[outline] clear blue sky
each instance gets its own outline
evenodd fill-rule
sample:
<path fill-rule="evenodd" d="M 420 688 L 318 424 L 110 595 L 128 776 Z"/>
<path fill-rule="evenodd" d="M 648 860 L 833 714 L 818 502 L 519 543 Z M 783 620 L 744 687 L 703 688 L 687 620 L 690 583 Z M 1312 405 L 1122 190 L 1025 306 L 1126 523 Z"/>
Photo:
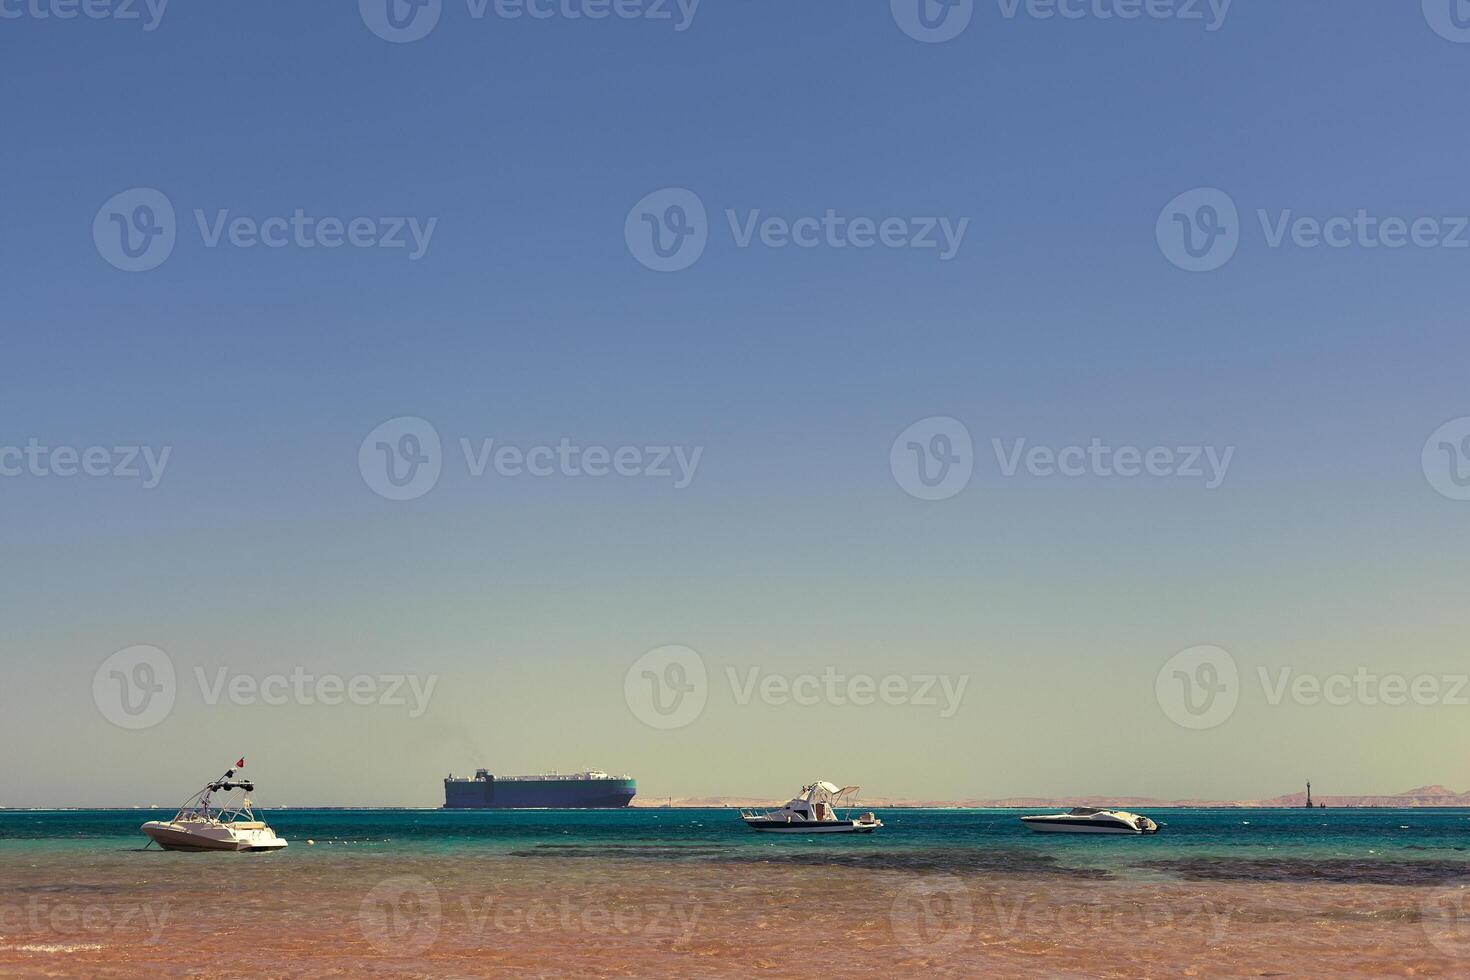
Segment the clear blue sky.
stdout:
<path fill-rule="evenodd" d="M 1470 414 L 1470 248 L 1270 248 L 1256 215 L 1470 216 L 1465 167 L 1470 46 L 1437 35 L 1417 4 L 1236 1 L 1218 31 L 1192 20 L 1038 19 L 980 1 L 961 36 L 931 45 L 904 35 L 887 3 L 703 0 L 685 31 L 670 21 L 472 18 L 463 0 L 446 0 L 433 32 L 403 45 L 375 37 L 353 2 L 170 3 L 154 31 L 134 21 L 40 19 L 11 0 L 0 24 L 0 177 L 0 444 L 172 446 L 166 475 L 154 490 L 120 478 L 0 477 L 0 709 L 0 805 L 170 801 L 245 752 L 279 801 L 433 803 L 444 771 L 604 768 L 635 773 L 647 795 L 783 794 L 810 777 L 860 783 L 885 796 L 951 797 L 1108 792 L 1221 797 L 1273 795 L 1312 778 L 1337 792 L 1393 791 L 1432 781 L 1469 789 L 1470 707 L 1269 706 L 1255 683 L 1256 668 L 1444 674 L 1463 669 L 1470 505 L 1436 493 L 1420 468 L 1423 441 L 1445 421 Z M 853 672 L 970 675 L 964 705 L 948 720 L 914 707 L 737 705 L 723 680 L 726 666 L 793 674 L 832 666 Z M 1228 478 L 1214 491 L 1183 480 L 1001 477 L 990 439 L 1066 446 L 1099 437 L 1113 444 L 1236 446 Z M 696 481 L 468 476 L 459 440 L 704 447 Z M 193 668 L 261 676 L 278 672 L 435 674 L 439 687 L 422 718 L 381 707 L 203 705 Z M 969 219 L 960 250 L 738 247 L 724 212 Z M 428 250 L 205 247 L 194 213 L 437 218 Z M 1230 722 L 1200 733 L 1171 724 L 1154 700 L 1154 675 L 1172 653 L 1203 642 L 1228 648 L 1251 679 Z M 649 729 L 624 704 L 623 674 L 643 651 L 678 642 L 701 652 L 715 684 L 703 717 L 676 732 Z M 180 669 L 178 705 L 161 725 L 124 732 L 93 705 L 92 674 L 110 653 L 140 643 L 163 648 Z M 962 419 L 976 444 L 975 477 L 957 497 L 928 503 L 903 493 L 888 466 L 894 437 L 928 415 Z M 356 463 L 366 433 L 398 415 L 428 418 L 445 441 L 444 475 L 429 495 L 398 503 L 372 493 Z M 1160 251 L 1155 221 L 1175 195 L 1201 187 L 1226 191 L 1242 217 L 1238 253 L 1216 272 L 1182 272 Z M 177 245 L 157 269 L 124 273 L 103 259 L 91 230 L 104 201 L 138 186 L 162 191 L 177 212 Z M 708 248 L 689 269 L 655 273 L 629 252 L 624 219 L 645 194 L 687 187 L 708 208 Z M 1115 751 L 1117 731 L 1149 742 L 1145 760 Z"/>

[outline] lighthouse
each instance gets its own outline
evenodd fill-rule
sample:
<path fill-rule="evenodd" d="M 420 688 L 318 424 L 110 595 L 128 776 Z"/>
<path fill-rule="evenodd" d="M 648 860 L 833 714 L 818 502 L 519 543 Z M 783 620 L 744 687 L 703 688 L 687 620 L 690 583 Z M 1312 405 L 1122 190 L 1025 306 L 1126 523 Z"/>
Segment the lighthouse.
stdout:
<path fill-rule="evenodd" d="M 1306 797 L 1305 808 L 1312 809 L 1313 805 L 1311 794 L 1311 784 L 1309 779 L 1306 783 Z"/>

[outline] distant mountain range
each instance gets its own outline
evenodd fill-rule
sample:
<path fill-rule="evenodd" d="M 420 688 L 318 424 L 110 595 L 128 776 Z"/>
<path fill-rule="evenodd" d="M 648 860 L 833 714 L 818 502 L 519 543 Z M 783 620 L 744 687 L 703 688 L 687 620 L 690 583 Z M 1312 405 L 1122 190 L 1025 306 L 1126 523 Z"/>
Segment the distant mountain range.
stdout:
<path fill-rule="evenodd" d="M 1303 808 L 1307 794 L 1303 791 L 1257 800 L 1164 799 L 1138 796 L 1014 797 L 995 799 L 934 800 L 862 797 L 856 805 L 861 808 L 925 808 L 948 807 L 1038 809 L 1080 806 L 1137 808 L 1200 807 Z M 1329 808 L 1359 807 L 1405 808 L 1424 807 L 1470 807 L 1470 792 L 1458 793 L 1439 784 L 1390 795 L 1353 795 L 1313 794 L 1313 804 L 1324 804 Z M 757 807 L 777 805 L 786 801 L 743 797 L 715 797 L 657 798 L 639 797 L 633 801 L 633 807 Z"/>

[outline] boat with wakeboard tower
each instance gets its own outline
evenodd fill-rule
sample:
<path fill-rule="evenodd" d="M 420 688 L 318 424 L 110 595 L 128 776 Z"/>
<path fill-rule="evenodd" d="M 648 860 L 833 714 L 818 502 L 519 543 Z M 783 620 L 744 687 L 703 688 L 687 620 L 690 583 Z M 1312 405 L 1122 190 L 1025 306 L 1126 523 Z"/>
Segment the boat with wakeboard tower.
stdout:
<path fill-rule="evenodd" d="M 254 813 L 250 795 L 255 789 L 254 781 L 235 778 L 238 770 L 245 766 L 243 757 L 220 777 L 186 800 L 171 820 L 146 822 L 140 829 L 150 840 L 165 850 L 190 852 L 215 851 L 252 852 L 277 851 L 289 845 Z M 224 794 L 223 800 L 216 800 L 216 794 Z"/>

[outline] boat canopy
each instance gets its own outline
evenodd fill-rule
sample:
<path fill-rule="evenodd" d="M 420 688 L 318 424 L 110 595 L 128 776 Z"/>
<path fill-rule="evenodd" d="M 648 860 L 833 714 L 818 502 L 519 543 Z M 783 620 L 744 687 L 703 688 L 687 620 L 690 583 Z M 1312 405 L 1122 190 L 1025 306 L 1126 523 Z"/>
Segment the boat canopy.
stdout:
<path fill-rule="evenodd" d="M 860 787 L 855 785 L 840 787 L 829 781 L 816 781 L 808 785 L 802 787 L 802 795 L 792 802 L 803 801 L 814 803 L 839 804 L 843 798 L 857 793 Z"/>

